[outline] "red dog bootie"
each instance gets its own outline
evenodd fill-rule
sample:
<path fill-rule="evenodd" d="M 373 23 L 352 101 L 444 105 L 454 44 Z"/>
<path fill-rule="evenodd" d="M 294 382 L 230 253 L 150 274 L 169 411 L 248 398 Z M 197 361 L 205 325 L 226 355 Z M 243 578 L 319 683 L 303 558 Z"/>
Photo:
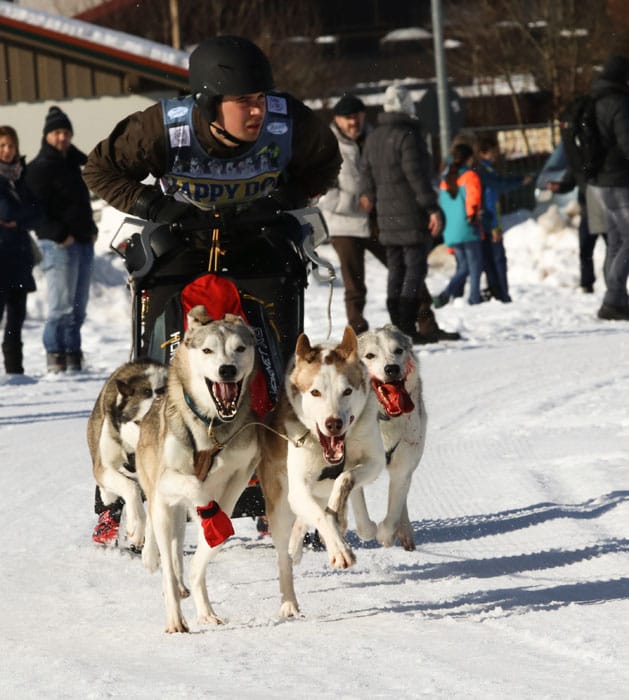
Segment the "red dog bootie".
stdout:
<path fill-rule="evenodd" d="M 197 512 L 201 519 L 205 538 L 210 547 L 218 546 L 234 533 L 233 525 L 228 515 L 222 510 L 216 501 L 210 501 L 205 507 L 197 507 Z"/>

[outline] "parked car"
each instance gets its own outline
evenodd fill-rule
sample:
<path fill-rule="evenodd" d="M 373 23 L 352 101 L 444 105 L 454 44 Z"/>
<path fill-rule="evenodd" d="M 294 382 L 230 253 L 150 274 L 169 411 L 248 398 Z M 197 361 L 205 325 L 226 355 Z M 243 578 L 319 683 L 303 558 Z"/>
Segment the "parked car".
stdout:
<path fill-rule="evenodd" d="M 576 188 L 566 193 L 559 194 L 547 189 L 547 182 L 560 181 L 566 173 L 568 166 L 565 151 L 561 142 L 553 151 L 544 164 L 535 182 L 535 203 L 536 201 L 535 213 L 540 214 L 553 204 L 557 205 L 560 211 L 564 210 L 569 204 L 575 200 L 577 196 L 577 192 Z"/>

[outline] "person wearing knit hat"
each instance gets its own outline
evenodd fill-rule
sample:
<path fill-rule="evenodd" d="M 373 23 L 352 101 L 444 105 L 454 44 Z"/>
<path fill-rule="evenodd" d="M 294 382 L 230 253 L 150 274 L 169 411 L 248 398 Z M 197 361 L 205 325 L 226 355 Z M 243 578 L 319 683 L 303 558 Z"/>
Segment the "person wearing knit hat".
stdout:
<path fill-rule="evenodd" d="M 338 256 L 344 288 L 344 298 L 348 323 L 357 334 L 367 330 L 369 325 L 363 314 L 366 303 L 367 291 L 365 276 L 365 251 L 370 251 L 381 263 L 386 265 L 386 255 L 383 247 L 377 239 L 377 229 L 375 223 L 375 213 L 370 215 L 360 209 L 358 201 L 360 192 L 360 159 L 365 139 L 372 127 L 366 121 L 366 109 L 362 100 L 353 94 L 344 94 L 333 107 L 333 120 L 330 127 L 337 139 L 343 160 L 337 181 L 317 202 L 326 220 L 330 234 L 330 241 Z"/>
<path fill-rule="evenodd" d="M 586 182 L 586 196 L 589 210 L 602 212 L 607 236 L 607 252 L 605 257 L 604 274 L 606 289 L 602 304 L 597 313 L 599 319 L 629 321 L 629 297 L 627 291 L 627 283 L 629 276 L 629 56 L 611 55 L 607 61 L 601 74 L 593 83 L 591 95 L 595 100 L 596 121 L 604 158 L 596 174 Z"/>
<path fill-rule="evenodd" d="M 39 153 L 28 165 L 26 175 L 27 183 L 43 209 L 43 217 L 35 228 L 43 258 L 41 267 L 46 279 L 48 315 L 44 326 L 43 341 L 46 352 L 48 372 L 81 371 L 84 365 L 81 343 L 81 328 L 86 316 L 97 231 L 93 216 L 89 191 L 83 179 L 81 169 L 88 157 L 72 144 L 73 130 L 69 117 L 57 106 L 51 106 L 45 118 L 42 143 Z"/>
<path fill-rule="evenodd" d="M 43 131 L 44 138 L 48 133 L 60 130 L 66 130 L 73 134 L 73 128 L 69 118 L 58 106 L 51 106 L 46 116 Z"/>
<path fill-rule="evenodd" d="M 396 112 L 403 113 L 411 117 L 416 117 L 416 108 L 411 96 L 407 89 L 401 85 L 392 84 L 385 90 L 383 108 L 385 112 Z"/>
<path fill-rule="evenodd" d="M 333 114 L 336 116 L 347 116 L 366 112 L 366 107 L 362 100 L 355 95 L 345 93 L 333 107 Z"/>
<path fill-rule="evenodd" d="M 387 260 L 387 307 L 391 321 L 417 344 L 461 339 L 457 332 L 450 333 L 439 328 L 432 307 L 432 298 L 426 284 L 428 254 L 432 247 L 432 239 L 439 235 L 443 227 L 443 217 L 432 182 L 432 163 L 410 93 L 401 85 L 393 84 L 388 86 L 384 94 L 383 110 L 378 116 L 377 126 L 366 140 L 361 163 L 361 189 L 360 204 L 366 212 L 376 211 L 380 242 L 385 246 Z"/>

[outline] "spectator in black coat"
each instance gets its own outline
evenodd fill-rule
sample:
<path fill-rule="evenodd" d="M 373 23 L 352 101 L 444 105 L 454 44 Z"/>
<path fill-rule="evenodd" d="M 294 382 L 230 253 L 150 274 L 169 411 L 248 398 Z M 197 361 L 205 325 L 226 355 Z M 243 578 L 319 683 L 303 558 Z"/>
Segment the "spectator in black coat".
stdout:
<path fill-rule="evenodd" d="M 587 182 L 588 207 L 590 207 L 590 196 L 604 213 L 606 221 L 607 247 L 604 270 L 607 289 L 597 316 L 605 320 L 629 320 L 629 298 L 627 292 L 627 282 L 629 275 L 629 56 L 610 56 L 600 76 L 592 85 L 592 94 L 596 99 L 596 120 L 605 156 L 602 164 L 595 176 Z"/>
<path fill-rule="evenodd" d="M 0 323 L 6 310 L 6 319 L 2 347 L 6 374 L 24 374 L 21 330 L 26 317 L 27 295 L 36 288 L 32 272 L 34 264 L 33 244 L 29 231 L 37 221 L 38 209 L 24 179 L 25 165 L 19 151 L 19 141 L 15 128 L 0 125 Z"/>
<path fill-rule="evenodd" d="M 81 328 L 85 319 L 92 271 L 97 228 L 93 218 L 89 191 L 82 177 L 81 167 L 86 163 L 87 157 L 71 143 L 73 135 L 72 125 L 66 114 L 54 105 L 49 111 L 45 121 L 41 150 L 27 169 L 27 182 L 43 208 L 43 219 L 36 229 L 43 255 L 42 268 L 46 278 L 48 299 L 48 315 L 44 330 L 43 341 L 47 355 L 47 363 L 49 372 L 80 371 L 83 367 L 83 357 L 81 345 Z"/>
<path fill-rule="evenodd" d="M 414 343 L 427 343 L 459 338 L 459 333 L 447 333 L 438 327 L 431 306 L 432 300 L 425 282 L 427 271 L 427 257 L 433 245 L 432 239 L 439 235 L 443 227 L 443 218 L 438 205 L 437 195 L 432 183 L 432 164 L 410 94 L 402 85 L 390 85 L 385 92 L 384 112 L 378 115 L 377 127 L 366 138 L 361 167 L 361 205 L 368 213 L 375 205 L 380 241 L 386 248 L 388 273 L 387 294 L 387 307 L 392 322 L 413 339 Z"/>

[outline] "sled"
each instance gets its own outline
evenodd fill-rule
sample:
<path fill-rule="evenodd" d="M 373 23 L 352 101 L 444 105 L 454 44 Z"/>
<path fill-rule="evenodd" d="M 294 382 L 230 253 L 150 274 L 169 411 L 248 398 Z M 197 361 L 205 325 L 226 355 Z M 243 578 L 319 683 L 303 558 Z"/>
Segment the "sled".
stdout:
<path fill-rule="evenodd" d="M 322 278 L 321 270 L 327 270 L 327 281 L 334 281 L 334 267 L 316 253 L 316 248 L 330 237 L 319 208 L 307 208 L 298 210 L 265 214 L 254 218 L 245 212 L 215 212 L 207 230 L 186 230 L 176 225 L 157 224 L 126 216 L 112 240 L 110 247 L 123 258 L 129 275 L 128 283 L 131 293 L 131 360 L 148 357 L 168 365 L 184 335 L 187 310 L 197 304 L 204 304 L 210 315 L 218 319 L 229 313 L 241 314 L 254 330 L 261 371 L 252 388 L 254 409 L 261 421 L 274 408 L 283 382 L 284 369 L 294 349 L 297 338 L 303 331 L 304 311 L 304 292 L 311 272 Z M 260 487 L 255 478 L 243 493 L 234 510 L 233 517 L 264 515 L 264 501 Z"/>

